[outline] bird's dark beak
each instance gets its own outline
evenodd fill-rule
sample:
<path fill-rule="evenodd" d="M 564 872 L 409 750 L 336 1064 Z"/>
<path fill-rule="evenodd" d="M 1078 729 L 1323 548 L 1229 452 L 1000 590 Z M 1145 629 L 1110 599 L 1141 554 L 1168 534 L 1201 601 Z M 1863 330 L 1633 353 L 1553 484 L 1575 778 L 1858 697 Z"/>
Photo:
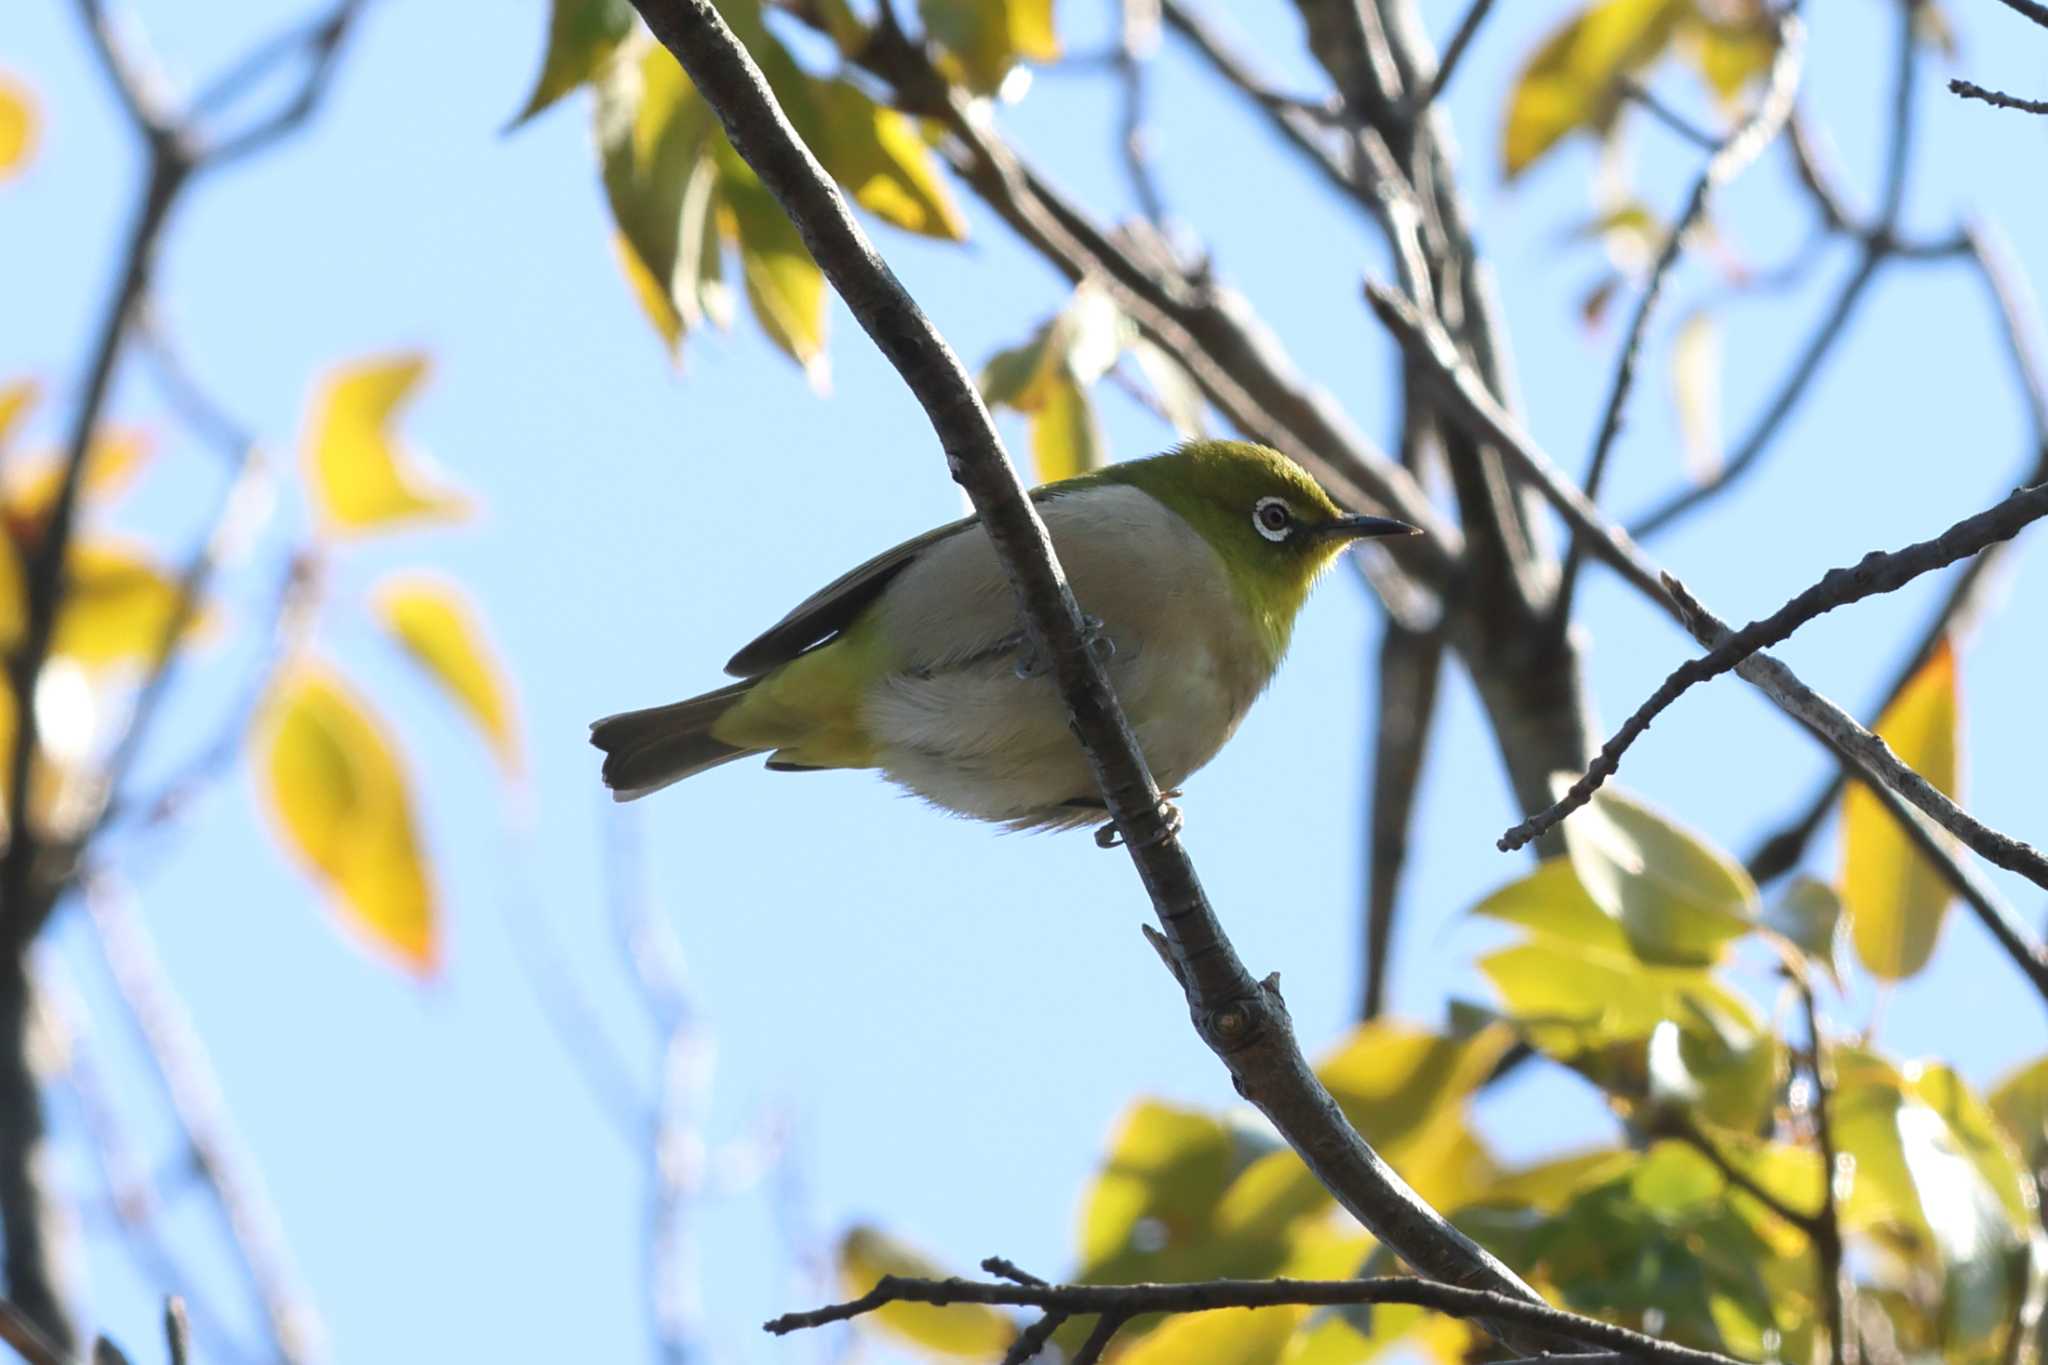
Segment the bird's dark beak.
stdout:
<path fill-rule="evenodd" d="M 1313 531 L 1320 537 L 1345 540 L 1375 537 L 1421 535 L 1421 529 L 1400 520 L 1379 516 L 1350 514 L 1337 517 L 1316 526 Z"/>

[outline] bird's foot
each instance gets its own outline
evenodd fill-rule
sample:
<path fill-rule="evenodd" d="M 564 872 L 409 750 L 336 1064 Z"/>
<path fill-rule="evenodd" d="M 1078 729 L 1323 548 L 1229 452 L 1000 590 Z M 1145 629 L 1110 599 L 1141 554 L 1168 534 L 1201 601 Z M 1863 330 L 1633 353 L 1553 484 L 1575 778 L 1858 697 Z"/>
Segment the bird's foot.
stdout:
<path fill-rule="evenodd" d="M 1136 848 L 1150 847 L 1178 835 L 1184 827 L 1184 815 L 1173 799 L 1183 795 L 1178 789 L 1162 793 L 1159 808 L 1161 827 L 1148 837 L 1128 846 Z M 1125 846 L 1127 842 L 1113 820 L 1101 826 L 1095 831 L 1094 838 L 1099 848 L 1108 849 Z"/>
<path fill-rule="evenodd" d="M 1104 623 L 1098 618 L 1084 614 L 1082 618 L 1084 643 L 1091 653 L 1101 662 L 1106 664 L 1117 653 L 1117 645 L 1105 630 Z M 1016 677 L 1027 680 L 1048 675 L 1052 671 L 1051 662 L 1027 643 L 1015 666 Z"/>

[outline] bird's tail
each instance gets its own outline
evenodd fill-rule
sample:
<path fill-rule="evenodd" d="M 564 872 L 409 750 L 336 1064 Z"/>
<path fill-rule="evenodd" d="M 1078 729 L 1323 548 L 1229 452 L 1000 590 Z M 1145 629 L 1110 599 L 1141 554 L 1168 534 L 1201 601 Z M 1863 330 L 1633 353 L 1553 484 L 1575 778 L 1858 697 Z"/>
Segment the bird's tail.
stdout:
<path fill-rule="evenodd" d="M 711 736 L 712 725 L 758 680 L 751 679 L 673 704 L 608 716 L 591 724 L 591 743 L 606 754 L 601 777 L 619 802 L 635 800 L 697 773 L 758 750 L 727 744 Z"/>

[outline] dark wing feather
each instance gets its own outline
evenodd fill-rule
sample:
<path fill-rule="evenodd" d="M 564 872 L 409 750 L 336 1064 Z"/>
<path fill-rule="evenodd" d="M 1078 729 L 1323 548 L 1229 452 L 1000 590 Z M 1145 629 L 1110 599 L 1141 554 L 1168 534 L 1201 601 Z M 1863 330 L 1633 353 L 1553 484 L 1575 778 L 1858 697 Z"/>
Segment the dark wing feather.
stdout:
<path fill-rule="evenodd" d="M 763 675 L 843 631 L 876 599 L 887 585 L 926 549 L 976 523 L 977 519 L 970 516 L 931 530 L 873 558 L 831 582 L 798 605 L 781 620 L 734 655 L 724 669 L 730 675 L 747 679 Z"/>

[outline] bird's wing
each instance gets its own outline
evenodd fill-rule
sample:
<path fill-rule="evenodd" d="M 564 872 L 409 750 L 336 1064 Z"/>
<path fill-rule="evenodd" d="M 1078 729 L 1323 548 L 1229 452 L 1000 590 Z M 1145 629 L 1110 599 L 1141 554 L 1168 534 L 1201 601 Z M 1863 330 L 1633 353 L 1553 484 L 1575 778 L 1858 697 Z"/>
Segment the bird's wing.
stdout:
<path fill-rule="evenodd" d="M 846 629 L 898 575 L 928 549 L 978 522 L 971 516 L 935 528 L 870 559 L 812 594 L 767 631 L 746 645 L 731 658 L 724 669 L 730 675 L 747 679 L 765 674 Z"/>

